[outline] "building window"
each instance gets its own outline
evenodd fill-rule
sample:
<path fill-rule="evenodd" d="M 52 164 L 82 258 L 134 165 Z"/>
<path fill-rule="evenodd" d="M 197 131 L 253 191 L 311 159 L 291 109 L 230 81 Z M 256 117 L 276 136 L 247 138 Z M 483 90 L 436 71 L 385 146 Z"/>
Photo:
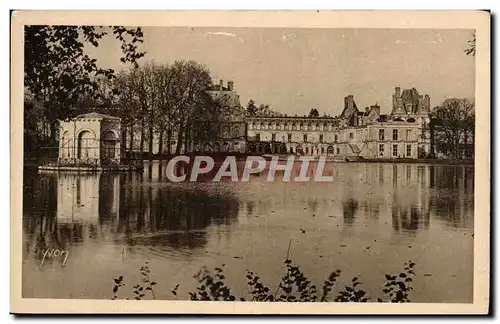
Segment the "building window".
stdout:
<path fill-rule="evenodd" d="M 393 156 L 397 156 L 398 154 L 398 145 L 396 144 L 393 145 L 393 150 L 392 154 Z"/>
<path fill-rule="evenodd" d="M 406 140 L 409 141 L 411 140 L 411 130 L 409 129 L 407 130 L 406 131 Z"/>
<path fill-rule="evenodd" d="M 383 141 L 385 138 L 385 130 L 383 129 L 379 129 L 379 140 Z"/>
<path fill-rule="evenodd" d="M 292 134 L 289 133 L 288 136 L 288 142 L 292 142 Z"/>
<path fill-rule="evenodd" d="M 320 134 L 319 137 L 319 142 L 321 142 L 322 143 L 324 139 L 323 134 Z"/>
<path fill-rule="evenodd" d="M 398 139 L 398 131 L 399 130 L 395 129 L 393 131 L 393 141 L 397 141 Z"/>
<path fill-rule="evenodd" d="M 379 156 L 383 156 L 384 154 L 384 144 L 379 144 Z"/>
<path fill-rule="evenodd" d="M 304 134 L 303 137 L 303 141 L 306 142 L 307 142 L 307 134 Z"/>
<path fill-rule="evenodd" d="M 260 141 L 261 139 L 260 138 L 260 134 L 258 133 L 254 136 L 256 137 L 256 141 Z"/>
<path fill-rule="evenodd" d="M 309 147 L 306 147 L 305 149 L 305 153 L 306 155 L 309 154 Z"/>
<path fill-rule="evenodd" d="M 321 147 L 321 155 L 324 155 L 325 149 L 324 151 L 324 147 Z"/>
<path fill-rule="evenodd" d="M 338 134 L 334 135 L 334 142 L 338 142 L 338 135 L 336 135 Z"/>
<path fill-rule="evenodd" d="M 339 155 L 340 154 L 340 150 L 338 146 L 336 149 L 336 154 Z"/>
<path fill-rule="evenodd" d="M 411 145 L 407 145 L 406 148 L 406 155 L 407 157 L 411 157 Z"/>
<path fill-rule="evenodd" d="M 349 139 L 354 139 L 354 133 L 352 132 L 350 133 L 349 134 Z"/>
<path fill-rule="evenodd" d="M 272 141 L 274 142 L 276 139 L 276 134 L 272 134 Z"/>

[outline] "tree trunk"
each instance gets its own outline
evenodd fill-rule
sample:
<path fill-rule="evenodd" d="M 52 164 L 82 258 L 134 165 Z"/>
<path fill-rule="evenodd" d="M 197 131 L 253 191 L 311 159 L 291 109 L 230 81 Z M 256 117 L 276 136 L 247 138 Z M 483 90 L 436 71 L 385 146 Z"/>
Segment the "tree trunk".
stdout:
<path fill-rule="evenodd" d="M 190 131 L 189 125 L 186 125 L 186 129 L 184 135 L 184 153 L 185 155 L 188 151 L 189 137 L 189 129 Z"/>
<path fill-rule="evenodd" d="M 134 121 L 132 121 L 130 127 L 130 145 L 129 145 L 131 153 L 134 149 Z"/>
<path fill-rule="evenodd" d="M 464 143 L 463 148 L 464 146 L 463 153 L 464 157 L 467 158 L 469 157 L 468 140 L 468 133 L 467 129 L 464 129 Z"/>
<path fill-rule="evenodd" d="M 139 151 L 140 149 L 141 158 L 142 158 L 144 151 L 144 145 L 145 129 L 145 125 L 144 118 L 142 118 L 141 121 L 141 133 L 140 144 Z"/>
<path fill-rule="evenodd" d="M 55 145 L 55 144 L 57 141 L 56 135 L 57 136 L 56 132 L 57 124 L 59 122 L 55 121 L 47 125 L 50 130 L 50 145 Z"/>
<path fill-rule="evenodd" d="M 183 140 L 183 132 L 184 130 L 182 126 L 179 127 L 177 142 L 176 148 L 175 155 L 180 155 L 181 148 Z"/>
<path fill-rule="evenodd" d="M 167 131 L 167 154 L 169 158 L 171 154 L 171 146 L 172 132 L 170 128 L 170 126 Z"/>
<path fill-rule="evenodd" d="M 149 153 L 149 159 L 151 162 L 153 155 L 153 129 L 152 116 L 150 116 L 149 127 L 149 145 L 148 149 Z"/>
<path fill-rule="evenodd" d="M 159 133 L 159 142 L 158 153 L 160 156 L 163 152 L 163 139 L 164 131 L 162 128 Z"/>
<path fill-rule="evenodd" d="M 120 154 L 123 159 L 127 154 L 127 127 L 125 126 L 122 131 L 121 138 L 121 150 Z"/>

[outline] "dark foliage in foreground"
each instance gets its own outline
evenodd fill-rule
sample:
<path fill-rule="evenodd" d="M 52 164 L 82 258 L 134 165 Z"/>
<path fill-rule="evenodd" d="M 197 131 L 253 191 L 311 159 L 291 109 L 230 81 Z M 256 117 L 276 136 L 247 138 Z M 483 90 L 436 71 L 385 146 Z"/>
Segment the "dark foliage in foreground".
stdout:
<path fill-rule="evenodd" d="M 273 289 L 262 282 L 261 278 L 251 271 L 247 271 L 246 279 L 251 298 L 247 299 L 233 295 L 230 288 L 225 284 L 224 265 L 216 268 L 212 272 L 203 267 L 194 277 L 198 282 L 198 286 L 195 292 L 189 292 L 190 301 L 244 301 L 275 302 L 366 302 L 372 301 L 401 303 L 410 302 L 409 294 L 412 290 L 411 284 L 415 274 L 414 269 L 415 263 L 410 261 L 405 263 L 404 271 L 395 275 L 385 274 L 386 281 L 382 291 L 385 298 L 378 297 L 375 301 L 368 296 L 366 291 L 362 290 L 359 277 L 353 277 L 350 282 L 337 292 L 335 296 L 331 296 L 341 271 L 337 270 L 333 271 L 324 282 L 322 287 L 318 290 L 317 286 L 300 270 L 299 266 L 295 266 L 289 258 L 284 263 L 286 267 L 286 271 L 277 287 Z M 140 300 L 144 299 L 149 290 L 152 299 L 156 299 L 153 287 L 157 282 L 151 281 L 150 270 L 147 263 L 140 269 L 142 278 L 141 283 L 133 286 L 133 299 Z M 114 280 L 113 295 L 112 299 L 118 299 L 119 288 L 124 286 L 122 275 Z M 171 291 L 172 295 L 177 296 L 178 284 Z"/>

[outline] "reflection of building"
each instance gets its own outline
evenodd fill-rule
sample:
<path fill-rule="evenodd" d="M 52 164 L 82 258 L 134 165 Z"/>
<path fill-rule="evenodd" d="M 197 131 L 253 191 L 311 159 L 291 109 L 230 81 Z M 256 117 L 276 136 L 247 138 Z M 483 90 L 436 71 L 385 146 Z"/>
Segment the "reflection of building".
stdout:
<path fill-rule="evenodd" d="M 81 222 L 93 224 L 97 224 L 101 218 L 118 217 L 119 211 L 119 197 L 120 180 L 119 175 L 108 173 L 92 173 L 84 174 L 61 172 L 57 174 L 57 217 L 58 223 L 66 223 Z"/>
<path fill-rule="evenodd" d="M 120 118 L 97 113 L 89 113 L 78 116 L 72 120 L 60 121 L 59 158 L 59 163 L 68 164 L 90 164 L 94 165 L 113 164 L 119 164 L 120 158 Z"/>

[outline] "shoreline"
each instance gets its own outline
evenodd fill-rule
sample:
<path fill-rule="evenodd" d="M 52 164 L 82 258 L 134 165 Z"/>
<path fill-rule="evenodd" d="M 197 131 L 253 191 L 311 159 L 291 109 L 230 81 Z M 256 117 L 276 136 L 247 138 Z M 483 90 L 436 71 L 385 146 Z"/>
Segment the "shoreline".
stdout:
<path fill-rule="evenodd" d="M 425 164 L 448 165 L 461 165 L 474 166 L 474 160 L 472 159 L 463 160 L 447 159 L 412 159 L 398 158 L 394 159 L 388 158 L 379 158 L 345 157 L 341 158 L 339 157 L 331 158 L 327 157 L 326 162 L 329 163 L 371 163 L 398 164 Z M 23 167 L 35 167 L 46 170 L 50 169 L 53 170 L 57 169 L 58 170 L 66 169 L 68 167 L 57 166 L 57 164 L 47 165 L 46 161 L 35 159 L 25 159 L 23 162 Z M 280 161 L 286 161 L 289 156 L 287 155 L 249 155 L 235 154 L 236 160 L 239 161 L 245 161 L 250 156 L 260 156 L 267 160 L 271 160 L 273 156 L 278 156 Z M 223 161 L 227 156 L 231 156 L 231 154 L 218 155 L 210 154 L 205 155 L 211 157 L 218 163 Z M 142 159 L 143 162 L 156 161 L 167 161 L 174 157 L 161 156 L 150 159 Z M 142 168 L 132 167 L 128 164 L 125 169 L 130 170 L 139 170 Z M 87 170 L 91 168 L 73 167 L 75 166 L 69 168 L 72 169 Z M 192 157 L 197 156 L 197 154 L 187 154 L 187 156 Z M 294 155 L 296 159 L 301 156 Z M 123 164 L 119 169 L 123 170 Z M 314 157 L 316 161 L 318 157 Z"/>

